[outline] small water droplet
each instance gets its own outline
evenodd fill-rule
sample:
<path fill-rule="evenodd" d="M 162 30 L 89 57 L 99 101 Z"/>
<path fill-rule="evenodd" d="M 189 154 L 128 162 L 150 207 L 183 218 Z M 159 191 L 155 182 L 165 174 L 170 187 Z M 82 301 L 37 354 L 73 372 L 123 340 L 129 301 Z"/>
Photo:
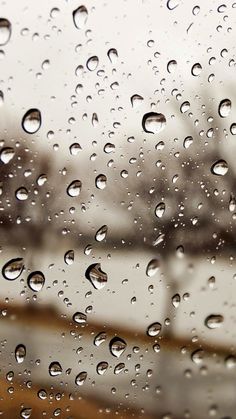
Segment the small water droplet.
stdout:
<path fill-rule="evenodd" d="M 146 270 L 146 275 L 150 277 L 153 277 L 156 273 L 158 270 L 160 266 L 160 261 L 157 259 L 152 259 L 148 264 Z"/>
<path fill-rule="evenodd" d="M 100 332 L 94 339 L 94 345 L 96 346 L 100 346 L 107 338 L 107 336 L 105 332 Z"/>
<path fill-rule="evenodd" d="M 192 75 L 196 77 L 200 75 L 202 70 L 202 67 L 200 63 L 196 63 L 192 66 L 191 71 Z"/>
<path fill-rule="evenodd" d="M 87 61 L 86 65 L 89 71 L 94 71 L 98 67 L 99 61 L 98 57 L 97 56 L 94 56 L 90 57 Z"/>
<path fill-rule="evenodd" d="M 162 218 L 163 214 L 164 216 L 165 210 L 165 204 L 164 202 L 160 202 L 156 207 L 155 210 L 155 214 L 158 218 Z"/>
<path fill-rule="evenodd" d="M 33 408 L 23 408 L 20 413 L 21 417 L 24 419 L 29 419 L 31 417 L 32 409 Z"/>
<path fill-rule="evenodd" d="M 227 356 L 225 360 L 225 364 L 228 369 L 232 369 L 236 367 L 236 357 L 234 355 L 230 355 L 228 356 Z"/>
<path fill-rule="evenodd" d="M 57 376 L 61 375 L 62 371 L 62 368 L 60 363 L 56 361 L 52 362 L 49 366 L 49 372 L 50 376 L 54 377 Z"/>
<path fill-rule="evenodd" d="M 236 123 L 232 123 L 230 127 L 230 131 L 232 135 L 236 135 Z"/>
<path fill-rule="evenodd" d="M 67 188 L 67 194 L 71 197 L 75 197 L 79 196 L 82 188 L 82 184 L 80 180 L 75 180 L 71 182 Z"/>
<path fill-rule="evenodd" d="M 147 335 L 151 337 L 155 337 L 159 335 L 161 331 L 162 327 L 162 326 L 159 322 L 155 322 L 153 323 L 148 327 L 147 331 Z"/>
<path fill-rule="evenodd" d="M 104 375 L 106 372 L 108 368 L 108 363 L 105 361 L 103 361 L 99 363 L 98 364 L 96 368 L 97 373 L 100 375 Z"/>
<path fill-rule="evenodd" d="M 81 147 L 79 143 L 73 143 L 70 147 L 70 154 L 74 156 L 76 156 L 82 148 Z"/>
<path fill-rule="evenodd" d="M 87 21 L 88 17 L 88 12 L 86 7 L 82 5 L 83 6 L 78 7 L 77 9 L 73 11 L 72 16 L 73 14 L 73 20 L 76 28 L 78 29 L 82 29 L 85 25 Z"/>
<path fill-rule="evenodd" d="M 206 326 L 210 329 L 214 329 L 219 328 L 222 324 L 224 320 L 223 316 L 219 314 L 211 314 L 213 315 L 209 315 L 205 320 L 205 326 Z"/>
<path fill-rule="evenodd" d="M 91 282 L 95 289 L 99 290 L 103 288 L 106 284 L 107 280 L 107 274 L 101 270 L 101 265 L 100 263 L 96 263 L 91 265 L 87 268 L 85 275 L 87 279 Z"/>
<path fill-rule="evenodd" d="M 64 258 L 64 260 L 67 265 L 72 265 L 74 261 L 74 250 L 69 250 L 65 253 Z"/>
<path fill-rule="evenodd" d="M 190 102 L 188 101 L 186 101 L 182 103 L 180 107 L 181 114 L 182 113 L 186 113 L 190 108 Z"/>
<path fill-rule="evenodd" d="M 193 137 L 191 136 L 189 136 L 185 138 L 184 141 L 183 145 L 185 149 L 188 149 L 193 143 Z"/>
<path fill-rule="evenodd" d="M 96 241 L 100 242 L 104 240 L 106 238 L 108 229 L 107 225 L 103 225 L 96 233 L 95 237 Z"/>
<path fill-rule="evenodd" d="M 23 258 L 14 258 L 16 259 L 12 259 L 5 264 L 2 269 L 2 274 L 6 280 L 14 280 L 18 278 L 21 274 L 24 268 L 23 262 Z"/>
<path fill-rule="evenodd" d="M 204 355 L 204 351 L 202 349 L 198 349 L 196 350 L 191 354 L 191 358 L 194 363 L 198 365 L 202 364 L 203 363 Z"/>
<path fill-rule="evenodd" d="M 143 97 L 137 94 L 134 94 L 130 99 L 132 107 L 135 109 L 140 106 L 143 101 Z"/>
<path fill-rule="evenodd" d="M 7 164 L 11 161 L 15 154 L 15 150 L 11 147 L 6 147 L 2 149 L 0 153 L 0 157 L 1 161 L 5 164 Z"/>
<path fill-rule="evenodd" d="M 228 165 L 226 161 L 224 160 L 218 160 L 218 161 L 214 163 L 211 167 L 211 172 L 215 175 L 220 176 L 224 176 L 228 171 Z"/>
<path fill-rule="evenodd" d="M 220 116 L 220 117 L 224 118 L 228 116 L 229 115 L 231 111 L 231 107 L 232 105 L 231 100 L 227 99 L 225 99 L 221 101 L 218 108 L 218 112 Z"/>
<path fill-rule="evenodd" d="M 4 45 L 8 43 L 10 39 L 11 35 L 11 24 L 8 19 L 2 18 L 0 18 L 0 45 Z"/>
<path fill-rule="evenodd" d="M 26 349 L 24 345 L 23 344 L 19 344 L 15 349 L 15 358 L 17 362 L 18 364 L 19 362 L 19 364 L 24 362 L 26 354 Z"/>
<path fill-rule="evenodd" d="M 173 10 L 179 6 L 179 1 L 177 0 L 168 0 L 167 3 L 167 7 L 169 10 Z"/>
<path fill-rule="evenodd" d="M 41 112 L 37 109 L 29 109 L 25 114 L 22 119 L 22 127 L 26 133 L 32 134 L 36 133 L 39 129 L 41 125 Z"/>
<path fill-rule="evenodd" d="M 37 292 L 41 291 L 43 287 L 45 282 L 45 278 L 42 272 L 38 271 L 34 271 L 29 275 L 27 279 L 27 283 L 29 287 L 32 291 Z"/>
<path fill-rule="evenodd" d="M 109 346 L 110 351 L 113 356 L 118 358 L 122 355 L 126 348 L 126 342 L 122 339 L 118 337 L 115 337 L 110 341 Z"/>
<path fill-rule="evenodd" d="M 84 383 L 87 377 L 87 372 L 84 371 L 80 373 L 76 376 L 75 380 L 75 384 L 78 386 L 82 386 Z"/>
<path fill-rule="evenodd" d="M 179 294 L 178 293 L 176 294 L 172 297 L 172 305 L 176 308 L 178 308 L 180 303 L 180 301 L 181 299 Z"/>
<path fill-rule="evenodd" d="M 112 48 L 108 50 L 107 54 L 109 59 L 112 64 L 115 64 L 117 61 L 118 57 L 118 53 L 116 49 L 114 48 Z"/>
<path fill-rule="evenodd" d="M 165 128 L 166 124 L 166 119 L 164 115 L 160 113 L 153 112 L 149 112 L 144 115 L 142 121 L 142 126 L 143 130 L 147 133 L 156 134 L 160 132 Z"/>
<path fill-rule="evenodd" d="M 114 369 L 114 374 L 116 374 L 116 375 L 120 373 L 124 370 L 125 366 L 125 365 L 124 363 L 120 363 L 116 365 Z"/>
<path fill-rule="evenodd" d="M 97 188 L 101 190 L 105 189 L 105 188 L 107 185 L 107 177 L 103 174 L 101 174 L 97 176 L 95 180 L 95 184 Z"/>
<path fill-rule="evenodd" d="M 176 70 L 177 66 L 177 61 L 175 60 L 170 60 L 167 65 L 167 71 L 170 73 L 172 73 Z"/>

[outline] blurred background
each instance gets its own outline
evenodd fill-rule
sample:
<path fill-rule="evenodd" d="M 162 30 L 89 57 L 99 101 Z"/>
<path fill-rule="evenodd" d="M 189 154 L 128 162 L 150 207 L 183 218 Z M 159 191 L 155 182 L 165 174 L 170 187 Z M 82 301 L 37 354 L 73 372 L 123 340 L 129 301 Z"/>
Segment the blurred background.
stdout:
<path fill-rule="evenodd" d="M 236 187 L 235 40 L 236 2 L 177 0 L 118 0 L 114 2 L 51 0 L 37 2 L 1 0 L 0 17 L 0 246 L 1 269 L 0 308 L 1 327 L 0 332 L 0 413 L 3 418 L 60 418 L 76 419 L 115 418 L 176 419 L 235 418 L 236 338 L 235 332 L 236 310 L 236 272 L 235 259 Z"/>

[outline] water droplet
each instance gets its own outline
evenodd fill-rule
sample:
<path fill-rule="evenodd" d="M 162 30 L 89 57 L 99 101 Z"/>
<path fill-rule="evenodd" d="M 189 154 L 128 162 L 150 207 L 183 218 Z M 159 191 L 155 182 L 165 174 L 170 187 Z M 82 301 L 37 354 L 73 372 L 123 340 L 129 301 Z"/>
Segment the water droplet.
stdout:
<path fill-rule="evenodd" d="M 142 121 L 142 126 L 143 130 L 147 133 L 156 134 L 160 132 L 165 128 L 166 124 L 166 119 L 164 115 L 160 113 L 153 112 L 149 112 L 144 115 Z"/>
<path fill-rule="evenodd" d="M 15 193 L 16 198 L 20 201 L 22 201 L 27 200 L 28 196 L 28 192 L 26 188 L 25 187 L 21 187 L 17 189 Z"/>
<path fill-rule="evenodd" d="M 76 28 L 78 29 L 82 29 L 85 25 L 87 21 L 88 17 L 88 12 L 86 7 L 82 5 L 75 10 L 74 9 L 72 16 L 73 14 L 73 20 Z"/>
<path fill-rule="evenodd" d="M 230 197 L 229 206 L 229 210 L 230 212 L 234 212 L 236 209 L 236 200 L 232 194 Z"/>
<path fill-rule="evenodd" d="M 172 297 L 172 305 L 176 308 L 178 308 L 180 303 L 180 301 L 181 299 L 179 294 L 178 293 L 176 294 Z"/>
<path fill-rule="evenodd" d="M 64 258 L 64 260 L 67 265 L 72 265 L 74 261 L 74 250 L 69 250 L 65 253 Z"/>
<path fill-rule="evenodd" d="M 228 116 L 229 115 L 231 111 L 231 107 L 232 105 L 231 100 L 227 99 L 225 99 L 221 101 L 218 108 L 218 112 L 220 116 L 220 117 L 224 118 Z"/>
<path fill-rule="evenodd" d="M 23 262 L 23 258 L 14 258 L 16 259 L 12 259 L 5 264 L 2 269 L 2 274 L 6 280 L 14 280 L 18 278 L 21 274 L 23 270 L 24 267 Z"/>
<path fill-rule="evenodd" d="M 118 358 L 122 355 L 126 348 L 126 342 L 122 339 L 118 337 L 114 337 L 110 342 L 109 344 L 109 348 L 112 355 Z"/>
<path fill-rule="evenodd" d="M 228 172 L 228 166 L 226 161 L 224 160 L 219 160 L 213 164 L 211 168 L 211 171 L 214 175 L 223 176 Z"/>
<path fill-rule="evenodd" d="M 162 218 L 163 214 L 164 216 L 165 210 L 165 204 L 164 202 L 160 202 L 156 207 L 155 210 L 155 214 L 158 218 Z"/>
<path fill-rule="evenodd" d="M 148 328 L 147 331 L 147 335 L 151 337 L 155 337 L 159 335 L 161 331 L 162 327 L 162 325 L 158 322 L 154 322 L 156 323 L 152 323 Z"/>
<path fill-rule="evenodd" d="M 97 176 L 95 180 L 95 184 L 97 188 L 101 190 L 105 189 L 105 188 L 107 185 L 107 177 L 103 174 L 101 174 Z"/>
<path fill-rule="evenodd" d="M 38 186 L 43 186 L 47 181 L 47 176 L 44 174 L 40 175 L 37 179 L 37 182 Z"/>
<path fill-rule="evenodd" d="M 228 355 L 230 356 L 226 357 L 225 362 L 225 364 L 228 369 L 232 369 L 235 368 L 236 364 L 236 357 L 232 355 Z"/>
<path fill-rule="evenodd" d="M 119 363 L 119 364 L 115 366 L 114 370 L 114 374 L 116 374 L 116 375 L 120 373 L 124 370 L 125 366 L 125 364 L 123 363 Z"/>
<path fill-rule="evenodd" d="M 100 263 L 96 263 L 91 265 L 87 268 L 85 275 L 87 279 L 91 282 L 95 289 L 99 290 L 103 288 L 106 284 L 107 280 L 107 274 L 101 270 L 101 265 Z"/>
<path fill-rule="evenodd" d="M 34 271 L 28 276 L 27 281 L 29 287 L 32 291 L 37 292 L 41 291 L 43 287 L 45 282 L 45 278 L 42 272 L 38 271 Z"/>
<path fill-rule="evenodd" d="M 7 44 L 10 39 L 11 35 L 11 24 L 8 20 L 4 18 L 0 18 L 0 45 L 4 45 Z"/>
<path fill-rule="evenodd" d="M 132 107 L 135 109 L 140 106 L 140 105 L 143 101 L 143 97 L 137 94 L 134 94 L 130 99 Z"/>
<path fill-rule="evenodd" d="M 19 362 L 19 364 L 24 362 L 26 354 L 26 349 L 24 345 L 23 344 L 19 344 L 15 349 L 15 358 L 17 362 L 18 364 Z"/>
<path fill-rule="evenodd" d="M 84 383 L 87 377 L 87 372 L 84 371 L 80 373 L 76 376 L 75 380 L 75 384 L 78 386 L 82 386 Z"/>
<path fill-rule="evenodd" d="M 94 56 L 90 57 L 87 61 L 86 65 L 88 69 L 88 70 L 92 71 L 96 70 L 97 67 L 99 63 L 99 60 L 97 56 Z"/>
<path fill-rule="evenodd" d="M 95 238 L 98 242 L 100 242 L 104 240 L 106 238 L 108 229 L 107 225 L 103 225 L 96 233 Z"/>
<path fill-rule="evenodd" d="M 15 154 L 15 150 L 13 148 L 9 147 L 6 147 L 2 149 L 0 153 L 0 157 L 1 161 L 5 164 L 7 164 L 11 161 Z"/>
<path fill-rule="evenodd" d="M 204 351 L 202 349 L 198 349 L 196 350 L 191 354 L 191 358 L 194 363 L 198 365 L 202 364 L 203 363 L 204 355 Z"/>
<path fill-rule="evenodd" d="M 170 73 L 172 73 L 176 70 L 177 66 L 177 61 L 175 60 L 170 60 L 167 65 L 167 71 Z"/>
<path fill-rule="evenodd" d="M 180 107 L 180 111 L 183 113 L 186 113 L 190 108 L 190 102 L 186 101 L 182 103 Z"/>
<path fill-rule="evenodd" d="M 22 127 L 26 133 L 32 134 L 36 133 L 39 129 L 41 125 L 41 112 L 37 109 L 29 109 L 25 114 L 22 119 Z"/>
<path fill-rule="evenodd" d="M 230 131 L 232 135 L 236 135 L 236 123 L 232 123 L 230 127 Z"/>
<path fill-rule="evenodd" d="M 177 0 L 168 0 L 167 3 L 167 7 L 169 10 L 173 10 L 179 6 L 179 1 Z"/>
<path fill-rule="evenodd" d="M 62 371 L 62 368 L 60 363 L 56 361 L 52 362 L 49 366 L 49 372 L 50 376 L 54 377 L 57 376 L 61 375 Z"/>
<path fill-rule="evenodd" d="M 81 147 L 79 143 L 73 143 L 70 147 L 70 154 L 74 156 L 76 156 L 82 148 Z"/>
<path fill-rule="evenodd" d="M 146 275 L 150 277 L 153 277 L 157 272 L 160 266 L 160 261 L 157 259 L 152 259 L 148 264 L 146 270 Z"/>
<path fill-rule="evenodd" d="M 223 316 L 218 314 L 211 314 L 213 315 L 209 315 L 205 320 L 205 326 L 206 326 L 210 329 L 214 329 L 219 328 L 222 324 L 224 320 Z"/>
<path fill-rule="evenodd" d="M 188 149 L 193 143 L 193 137 L 191 136 L 189 136 L 185 138 L 183 145 L 185 149 Z"/>
<path fill-rule="evenodd" d="M 94 339 L 94 345 L 96 346 L 100 346 L 107 338 L 107 336 L 105 332 L 100 332 Z"/>
<path fill-rule="evenodd" d="M 29 419 L 31 417 L 32 409 L 33 408 L 25 408 L 21 410 L 20 414 L 23 419 Z"/>
<path fill-rule="evenodd" d="M 80 312 L 76 312 L 73 316 L 73 320 L 77 323 L 82 324 L 86 323 L 87 319 L 87 318 L 86 314 Z"/>
<path fill-rule="evenodd" d="M 108 363 L 105 361 L 100 362 L 97 366 L 96 369 L 96 370 L 99 375 L 104 375 L 108 368 Z"/>
<path fill-rule="evenodd" d="M 118 53 L 116 49 L 114 48 L 112 48 L 108 50 L 107 54 L 109 59 L 112 64 L 115 64 L 117 61 L 118 57 Z"/>
<path fill-rule="evenodd" d="M 79 180 L 75 180 L 70 183 L 70 184 L 67 188 L 67 194 L 71 197 L 75 197 L 79 196 L 81 191 L 82 185 L 81 181 Z"/>
<path fill-rule="evenodd" d="M 199 76 L 202 70 L 202 67 L 200 63 L 195 63 L 192 67 L 191 71 L 192 75 L 197 77 L 198 76 Z"/>

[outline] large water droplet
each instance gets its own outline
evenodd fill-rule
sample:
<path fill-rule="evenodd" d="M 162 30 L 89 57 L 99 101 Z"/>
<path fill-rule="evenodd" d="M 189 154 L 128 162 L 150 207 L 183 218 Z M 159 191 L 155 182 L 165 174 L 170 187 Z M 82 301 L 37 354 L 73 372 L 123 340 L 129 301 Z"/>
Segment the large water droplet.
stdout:
<path fill-rule="evenodd" d="M 0 153 L 0 157 L 1 161 L 5 164 L 9 163 L 11 161 L 15 154 L 15 150 L 11 147 L 6 147 L 2 149 Z"/>
<path fill-rule="evenodd" d="M 109 345 L 110 351 L 112 355 L 118 358 L 122 355 L 126 348 L 126 342 L 122 339 L 118 337 L 114 337 L 110 342 Z"/>
<path fill-rule="evenodd" d="M 10 40 L 11 34 L 11 24 L 8 20 L 4 18 L 0 18 L 0 45 L 5 45 Z"/>
<path fill-rule="evenodd" d="M 74 250 L 69 250 L 65 253 L 64 258 L 64 260 L 67 265 L 72 265 L 74 261 Z"/>
<path fill-rule="evenodd" d="M 99 63 L 99 60 L 97 56 L 94 56 L 90 57 L 87 61 L 86 65 L 88 69 L 88 70 L 92 71 L 96 70 L 97 67 Z"/>
<path fill-rule="evenodd" d="M 160 266 L 160 261 L 157 259 L 152 259 L 148 264 L 146 270 L 146 275 L 150 277 L 153 277 L 156 273 L 158 270 Z"/>
<path fill-rule="evenodd" d="M 160 113 L 153 112 L 149 112 L 144 115 L 142 121 L 142 126 L 143 130 L 147 133 L 156 134 L 160 132 L 165 128 L 166 124 L 166 119 L 164 115 Z"/>
<path fill-rule="evenodd" d="M 211 171 L 214 175 L 223 176 L 228 172 L 228 165 L 226 161 L 224 160 L 219 160 L 213 164 L 211 168 Z"/>
<path fill-rule="evenodd" d="M 18 278 L 21 274 L 23 270 L 24 267 L 23 262 L 23 258 L 14 258 L 16 259 L 12 259 L 5 264 L 2 269 L 2 274 L 6 280 L 14 280 Z"/>
<path fill-rule="evenodd" d="M 106 238 L 108 229 L 107 225 L 103 225 L 96 233 L 95 238 L 98 242 L 100 242 L 104 240 Z"/>
<path fill-rule="evenodd" d="M 82 5 L 83 6 L 78 7 L 77 9 L 73 11 L 72 16 L 73 14 L 73 20 L 76 28 L 78 29 L 82 29 L 85 25 L 87 21 L 88 16 L 88 12 L 86 7 Z"/>
<path fill-rule="evenodd" d="M 155 210 L 155 214 L 158 218 L 162 218 L 163 214 L 164 216 L 165 210 L 165 204 L 164 202 L 160 202 L 156 207 Z"/>
<path fill-rule="evenodd" d="M 219 314 L 211 314 L 213 315 L 209 315 L 205 320 L 205 326 L 206 326 L 210 329 L 214 329 L 219 328 L 222 324 L 224 320 L 223 316 Z"/>
<path fill-rule="evenodd" d="M 108 368 L 108 363 L 105 361 L 100 362 L 97 366 L 96 369 L 96 370 L 99 375 L 104 375 Z"/>
<path fill-rule="evenodd" d="M 107 177 L 103 174 L 101 174 L 97 176 L 95 180 L 95 184 L 97 188 L 102 190 L 105 189 L 105 188 L 107 184 Z"/>
<path fill-rule="evenodd" d="M 230 113 L 232 104 L 230 99 L 225 99 L 221 101 L 219 105 L 218 110 L 219 115 L 223 118 L 227 117 Z"/>
<path fill-rule="evenodd" d="M 107 280 L 107 274 L 101 270 L 101 265 L 100 263 L 96 263 L 91 265 L 87 268 L 87 269 L 85 274 L 86 278 L 90 280 L 90 281 L 94 287 L 94 288 L 99 290 L 103 288 L 106 284 Z"/>
<path fill-rule="evenodd" d="M 23 362 L 25 359 L 26 353 L 26 349 L 24 345 L 23 344 L 19 344 L 15 349 L 15 358 L 18 364 L 23 363 Z"/>
<path fill-rule="evenodd" d="M 67 194 L 71 197 L 75 197 L 79 196 L 81 191 L 82 185 L 81 181 L 79 180 L 75 180 L 70 183 L 70 184 L 67 188 Z"/>
<path fill-rule="evenodd" d="M 15 193 L 16 198 L 20 201 L 22 201 L 27 200 L 28 196 L 28 191 L 25 187 L 21 187 L 17 189 Z"/>
<path fill-rule="evenodd" d="M 80 373 L 76 376 L 75 380 L 75 384 L 78 386 L 82 386 L 84 383 L 87 377 L 87 372 L 84 371 Z"/>
<path fill-rule="evenodd" d="M 159 335 L 161 331 L 162 327 L 162 325 L 158 322 L 154 322 L 156 323 L 152 323 L 148 328 L 147 331 L 147 335 L 151 337 L 155 337 Z"/>
<path fill-rule="evenodd" d="M 42 272 L 38 271 L 34 271 L 28 276 L 27 281 L 29 287 L 32 291 L 37 292 L 41 291 L 43 287 L 45 282 L 45 278 Z"/>
<path fill-rule="evenodd" d="M 87 319 L 87 318 L 86 314 L 80 312 L 76 312 L 73 316 L 73 320 L 77 323 L 82 324 L 86 323 Z"/>
<path fill-rule="evenodd" d="M 41 125 L 41 112 L 37 109 L 29 109 L 25 114 L 22 119 L 22 127 L 26 133 L 32 134 L 36 133 L 39 129 Z"/>
<path fill-rule="evenodd" d="M 49 374 L 53 377 L 61 375 L 62 371 L 62 368 L 60 363 L 56 361 L 52 362 L 49 366 Z"/>

